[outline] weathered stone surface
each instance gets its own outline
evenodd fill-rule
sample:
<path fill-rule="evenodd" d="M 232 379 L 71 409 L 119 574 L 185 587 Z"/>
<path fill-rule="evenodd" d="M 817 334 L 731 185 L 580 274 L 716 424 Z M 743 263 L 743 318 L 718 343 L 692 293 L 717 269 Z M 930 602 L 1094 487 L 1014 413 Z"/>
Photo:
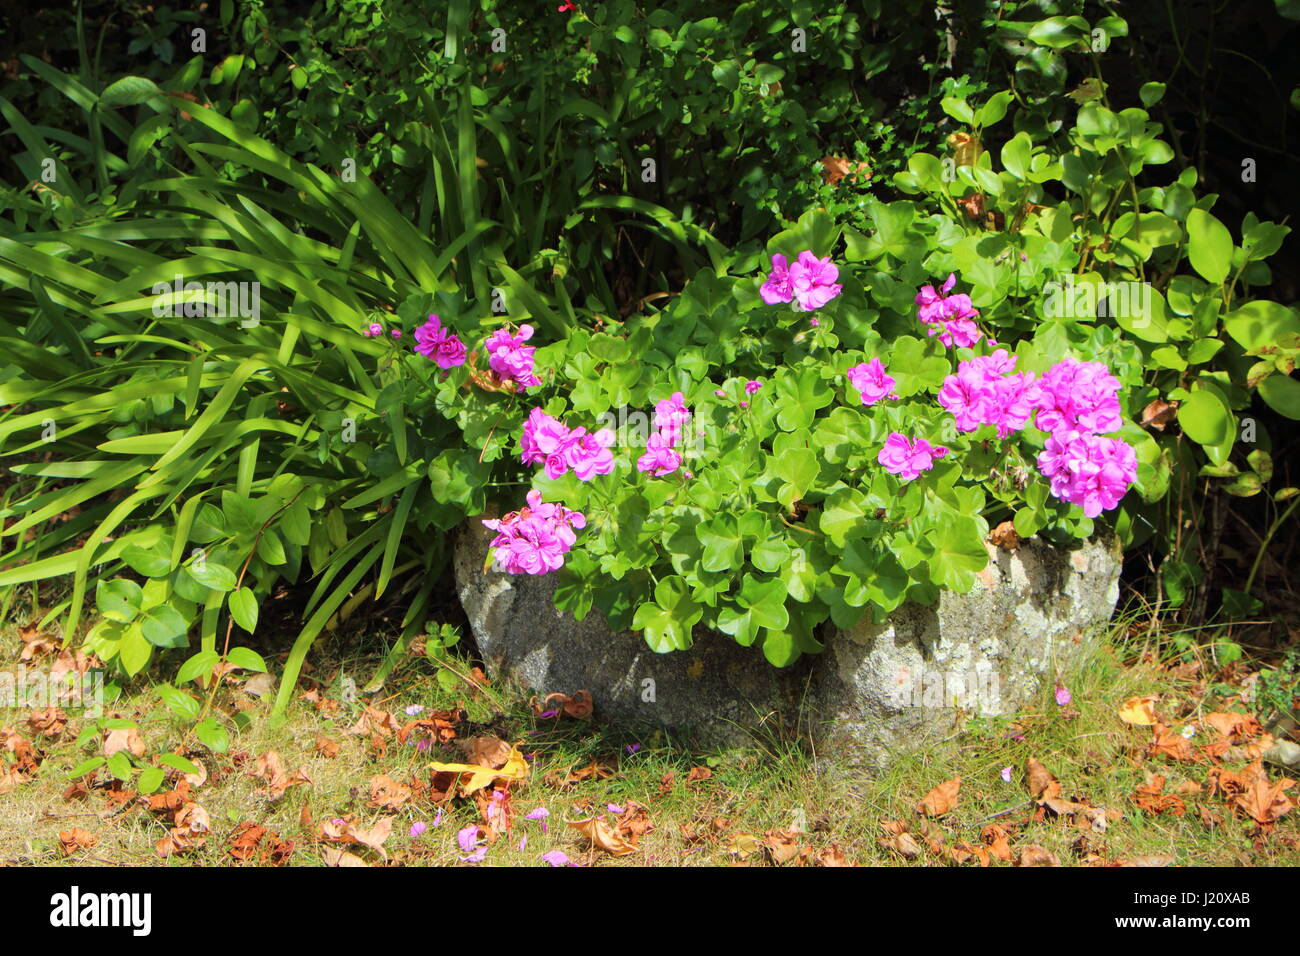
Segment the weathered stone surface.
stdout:
<path fill-rule="evenodd" d="M 965 715 L 1010 715 L 1040 692 L 1043 684 L 1081 660 L 1092 649 L 1102 624 L 1110 618 L 1118 599 L 1119 551 L 1093 541 L 1072 552 L 1062 552 L 1032 539 L 1013 553 L 989 546 L 991 560 L 975 590 L 967 594 L 943 593 L 935 607 L 904 605 L 881 625 L 862 624 L 833 635 L 814 673 L 813 701 L 821 722 L 815 733 L 822 753 L 845 757 L 849 762 L 883 766 L 897 748 L 926 746 L 952 734 Z"/>
<path fill-rule="evenodd" d="M 612 632 L 598 610 L 580 622 L 553 607 L 552 598 L 558 575 L 517 575 L 481 570 L 493 533 L 471 521 L 456 540 L 454 567 L 459 596 L 491 677 L 509 679 L 526 689 L 544 693 L 590 690 L 600 719 L 688 732 L 700 739 L 721 744 L 739 744 L 751 739 L 746 729 L 795 712 L 813 663 L 810 659 L 782 671 L 770 666 L 753 649 L 741 647 L 728 637 L 697 628 L 695 646 L 686 652 L 655 654 L 637 632 Z"/>
<path fill-rule="evenodd" d="M 968 714 L 1012 714 L 1052 679 L 1090 650 L 1098 625 L 1109 619 L 1117 602 L 1120 555 L 1109 546 L 1094 542 L 1067 553 L 1031 540 L 1014 553 L 990 547 L 992 562 L 970 594 L 944 593 L 935 607 L 904 605 L 882 625 L 861 624 L 847 632 L 828 628 L 825 651 L 781 671 L 770 666 L 755 649 L 738 647 L 729 637 L 700 629 L 691 651 L 656 655 L 636 632 L 611 632 L 597 611 L 580 623 L 551 604 L 555 577 L 514 576 L 481 569 L 492 534 L 473 521 L 456 540 L 455 571 L 459 595 L 490 673 L 540 692 L 590 690 L 600 718 L 687 731 L 719 743 L 743 742 L 758 724 L 810 731 L 821 755 L 869 768 L 883 766 L 893 751 L 921 746 L 950 735 Z"/>

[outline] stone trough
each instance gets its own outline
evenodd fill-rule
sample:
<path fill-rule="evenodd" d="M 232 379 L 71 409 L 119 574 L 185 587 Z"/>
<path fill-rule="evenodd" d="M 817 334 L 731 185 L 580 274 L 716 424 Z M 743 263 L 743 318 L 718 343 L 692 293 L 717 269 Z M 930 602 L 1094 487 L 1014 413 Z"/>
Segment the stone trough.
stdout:
<path fill-rule="evenodd" d="M 511 575 L 482 569 L 492 533 L 473 520 L 458 534 L 453 565 L 459 596 L 490 675 L 540 693 L 590 691 L 598 719 L 642 728 L 661 727 L 718 746 L 744 743 L 756 731 L 806 733 L 823 756 L 847 764 L 881 769 L 896 751 L 914 749 L 950 736 L 966 715 L 1011 715 L 1038 694 L 1044 685 L 1088 654 L 1116 606 L 1121 556 L 1117 546 L 1093 541 L 1065 553 L 1033 538 L 1011 552 L 989 545 L 991 562 L 970 594 L 943 593 L 935 607 L 904 604 L 881 625 L 864 623 L 845 631 L 827 625 L 822 655 L 807 655 L 787 669 L 772 668 L 757 649 L 738 646 L 729 636 L 697 628 L 690 650 L 657 655 L 635 631 L 612 632 L 597 609 L 580 622 L 551 603 L 558 576 Z"/>

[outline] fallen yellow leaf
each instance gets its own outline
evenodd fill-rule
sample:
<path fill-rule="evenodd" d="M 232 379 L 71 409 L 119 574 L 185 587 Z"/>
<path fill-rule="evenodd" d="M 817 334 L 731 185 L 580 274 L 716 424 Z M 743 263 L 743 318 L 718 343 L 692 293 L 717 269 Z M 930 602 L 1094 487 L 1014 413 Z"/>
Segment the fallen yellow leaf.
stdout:
<path fill-rule="evenodd" d="M 1119 715 L 1122 720 L 1129 724 L 1145 726 L 1153 725 L 1156 720 L 1154 706 L 1158 699 L 1154 695 L 1144 697 L 1133 697 L 1124 702 L 1119 709 Z"/>

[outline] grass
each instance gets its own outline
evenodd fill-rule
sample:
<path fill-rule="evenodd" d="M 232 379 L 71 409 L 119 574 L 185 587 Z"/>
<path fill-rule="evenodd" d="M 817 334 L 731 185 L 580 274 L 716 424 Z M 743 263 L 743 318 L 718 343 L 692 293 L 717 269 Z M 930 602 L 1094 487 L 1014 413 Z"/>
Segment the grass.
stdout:
<path fill-rule="evenodd" d="M 1185 669 L 1175 673 L 1125 644 L 1120 626 L 1104 651 L 1088 665 L 1061 678 L 1074 697 L 1068 706 L 1058 706 L 1051 688 L 1015 718 L 970 718 L 961 733 L 937 748 L 900 753 L 887 771 L 875 776 L 843 767 L 835 754 L 811 754 L 797 742 L 758 737 L 746 749 L 706 750 L 660 732 L 638 734 L 587 720 L 535 718 L 526 698 L 510 689 L 461 683 L 446 689 L 423 656 L 404 661 L 375 700 L 343 701 L 344 675 L 362 687 L 377 661 L 343 657 L 315 661 L 321 697 L 338 704 L 335 714 L 298 695 L 279 725 L 267 719 L 272 693 L 255 698 L 231 680 L 215 698 L 232 729 L 229 752 L 216 755 L 193 741 L 146 682 L 127 687 L 109 710 L 139 722 L 147 756 L 180 749 L 202 763 L 208 776 L 191 797 L 206 811 L 211 827 L 203 844 L 162 860 L 154 847 L 170 830 L 164 815 L 104 787 L 110 776 L 102 768 L 92 775 L 99 785 L 69 797 L 69 770 L 96 751 L 97 741 L 76 746 L 77 714 L 56 738 L 31 731 L 24 712 L 0 711 L 0 721 L 43 751 L 35 777 L 0 796 L 0 863 L 29 865 L 228 865 L 232 836 L 248 821 L 294 843 L 287 865 L 320 865 L 340 847 L 369 864 L 461 865 L 456 831 L 483 821 L 471 798 L 437 806 L 420 788 L 429 781 L 428 762 L 465 759 L 451 744 L 424 752 L 389 737 L 377 751 L 368 734 L 349 734 L 368 702 L 406 724 L 406 707 L 466 708 L 459 737 L 496 736 L 517 744 L 529 760 L 529 778 L 509 788 L 515 814 L 513 830 L 494 842 L 483 865 L 540 865 L 543 852 L 559 849 L 575 863 L 597 865 L 771 865 L 775 857 L 761 843 L 770 831 L 786 831 L 800 862 L 878 865 L 951 865 L 953 847 L 982 848 L 1004 830 L 1013 861 L 1031 844 L 1048 850 L 1063 864 L 1300 865 L 1300 812 L 1290 812 L 1264 830 L 1206 790 L 1212 764 L 1147 757 L 1152 728 L 1127 724 L 1118 714 L 1124 700 L 1154 694 L 1159 717 L 1177 730 L 1215 711 L 1243 709 L 1227 674 L 1210 681 Z M 639 836 L 637 852 L 617 857 L 598 849 L 566 823 L 600 815 L 612 826 L 620 819 L 606 807 L 632 803 L 644 804 L 655 828 Z M 1028 758 L 1041 762 L 1059 781 L 1061 797 L 1111 811 L 1104 832 L 1037 809 L 1025 786 Z M 354 816 L 358 830 L 394 817 L 383 851 L 317 841 L 322 822 Z M 300 771 L 312 782 L 288 787 L 277 801 L 256 793 L 266 782 L 253 776 L 259 755 L 277 751 L 288 774 Z M 1147 812 L 1134 802 L 1135 791 L 1157 773 L 1167 778 L 1164 793 L 1179 792 L 1187 810 L 1181 815 Z M 395 812 L 371 805 L 371 777 L 383 774 L 417 791 Z M 931 821 L 915 808 L 931 789 L 960 775 L 957 806 Z M 77 827 L 89 834 L 94 844 L 66 853 L 58 836 Z M 21 644 L 13 632 L 0 636 L 0 659 L 15 662 Z M 596 764 L 610 772 L 566 785 L 565 775 Z M 1223 768 L 1240 771 L 1248 762 L 1239 747 L 1222 759 Z M 524 814 L 543 805 L 551 812 L 546 830 Z M 339 744 L 337 755 L 325 756 L 316 745 L 322 735 Z M 1191 743 L 1207 743 L 1213 732 L 1202 728 Z M 1203 821 L 1201 806 L 1222 821 L 1212 826 Z M 409 829 L 422 820 L 429 829 L 413 839 Z M 229 718 L 247 713 L 242 732 Z M 911 840 L 888 837 L 904 827 Z M 1270 767 L 1274 784 L 1284 776 Z"/>

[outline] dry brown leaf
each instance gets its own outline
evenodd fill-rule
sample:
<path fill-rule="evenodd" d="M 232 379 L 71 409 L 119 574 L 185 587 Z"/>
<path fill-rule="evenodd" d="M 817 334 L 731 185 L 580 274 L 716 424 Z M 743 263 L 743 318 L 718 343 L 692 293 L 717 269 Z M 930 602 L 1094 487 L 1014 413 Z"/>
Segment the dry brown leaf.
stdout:
<path fill-rule="evenodd" d="M 996 546 L 1009 551 L 1017 551 L 1020 546 L 1020 538 L 1012 521 L 1003 521 L 994 528 L 990 535 L 990 541 Z"/>
<path fill-rule="evenodd" d="M 265 780 L 266 786 L 255 790 L 254 794 L 272 801 L 280 799 L 289 786 L 312 784 L 311 779 L 301 770 L 289 774 L 285 772 L 282 760 L 277 751 L 269 750 L 257 758 L 256 767 L 253 771 L 249 771 L 246 775 Z"/>
<path fill-rule="evenodd" d="M 59 737 L 66 727 L 68 719 L 66 713 L 61 709 L 52 705 L 42 710 L 32 711 L 27 720 L 27 726 L 32 733 L 53 738 Z"/>
<path fill-rule="evenodd" d="M 315 749 L 317 754 L 328 759 L 334 758 L 338 756 L 340 749 L 340 744 L 336 741 L 324 735 L 318 734 L 315 740 Z"/>
<path fill-rule="evenodd" d="M 916 811 L 930 817 L 936 817 L 944 815 L 956 807 L 962 778 L 957 776 L 933 788 L 916 806 Z"/>
<path fill-rule="evenodd" d="M 696 766 L 690 770 L 685 781 L 686 786 L 690 786 L 695 783 L 701 782 L 710 779 L 713 775 L 712 770 L 706 767 L 700 766 Z"/>
<path fill-rule="evenodd" d="M 59 833 L 60 848 L 65 858 L 80 851 L 92 848 L 99 842 L 98 837 L 81 828 L 74 828 Z"/>
<path fill-rule="evenodd" d="M 981 840 L 989 848 L 988 852 L 994 857 L 1005 862 L 1012 862 L 1013 855 L 1009 845 L 1009 837 L 1005 829 L 996 824 L 988 824 L 981 830 Z"/>
<path fill-rule="evenodd" d="M 1060 867 L 1060 861 L 1052 852 L 1037 844 L 1028 844 L 1021 849 L 1017 865 L 1023 867 Z"/>
<path fill-rule="evenodd" d="M 325 847 L 321 851 L 321 856 L 326 865 L 332 867 L 369 867 L 369 863 L 357 856 L 341 848 Z"/>
<path fill-rule="evenodd" d="M 351 735 L 368 735 L 374 738 L 386 739 L 396 734 L 401 730 L 401 726 L 391 713 L 367 704 L 362 715 L 354 725 L 344 733 Z"/>
<path fill-rule="evenodd" d="M 511 756 L 512 746 L 501 738 L 480 736 L 457 742 L 457 746 L 465 756 L 465 762 L 471 764 L 492 769 L 498 769 L 504 766 Z"/>
<path fill-rule="evenodd" d="M 373 775 L 370 780 L 370 806 L 395 811 L 401 808 L 411 797 L 411 788 L 386 775 Z"/>
<path fill-rule="evenodd" d="M 1031 756 L 1027 758 L 1026 765 L 1027 784 L 1030 794 L 1037 800 L 1042 799 L 1045 794 L 1059 792 L 1059 783 L 1052 773 L 1041 763 Z"/>
<path fill-rule="evenodd" d="M 106 730 L 102 748 L 104 757 L 110 757 L 121 751 L 126 751 L 136 757 L 143 757 L 146 751 L 146 746 L 135 727 Z"/>
<path fill-rule="evenodd" d="M 792 830 L 770 830 L 766 832 L 763 841 L 769 852 L 773 861 L 779 865 L 786 863 L 800 855 L 800 839 L 798 834 Z"/>
<path fill-rule="evenodd" d="M 593 817 L 588 819 L 574 822 L 570 821 L 568 825 L 583 834 L 594 847 L 616 856 L 626 855 L 637 852 L 638 847 L 618 834 L 600 817 Z"/>
<path fill-rule="evenodd" d="M 1156 399 L 1149 403 L 1143 410 L 1140 423 L 1144 427 L 1150 427 L 1162 431 L 1168 423 L 1174 420 L 1179 403 L 1165 401 L 1161 399 Z"/>

